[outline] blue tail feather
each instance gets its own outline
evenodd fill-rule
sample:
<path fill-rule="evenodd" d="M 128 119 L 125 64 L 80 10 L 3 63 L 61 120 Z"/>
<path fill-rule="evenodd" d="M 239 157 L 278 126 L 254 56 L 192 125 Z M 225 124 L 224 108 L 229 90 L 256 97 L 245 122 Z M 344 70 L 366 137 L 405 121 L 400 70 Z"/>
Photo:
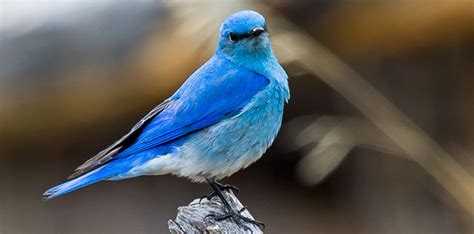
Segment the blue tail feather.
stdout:
<path fill-rule="evenodd" d="M 117 160 L 98 168 L 83 175 L 58 185 L 46 191 L 43 195 L 43 200 L 49 200 L 54 198 L 87 186 L 112 177 L 124 172 L 128 171 L 132 167 L 130 164 L 124 163 L 124 160 Z"/>
<path fill-rule="evenodd" d="M 49 200 L 84 187 L 104 180 L 113 180 L 129 178 L 133 176 L 123 176 L 133 168 L 142 164 L 160 155 L 165 155 L 175 148 L 168 146 L 163 146 L 157 148 L 151 149 L 135 155 L 122 158 L 119 158 L 104 165 L 83 175 L 58 185 L 46 191 L 43 195 L 43 200 Z M 138 174 L 134 176 L 139 176 Z"/>

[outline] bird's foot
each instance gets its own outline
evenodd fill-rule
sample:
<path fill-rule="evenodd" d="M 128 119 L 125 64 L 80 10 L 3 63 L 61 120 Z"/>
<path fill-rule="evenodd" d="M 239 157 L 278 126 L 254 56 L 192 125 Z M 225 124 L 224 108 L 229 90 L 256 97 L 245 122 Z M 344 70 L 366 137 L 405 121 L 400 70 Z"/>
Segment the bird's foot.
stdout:
<path fill-rule="evenodd" d="M 246 207 L 244 207 L 238 211 L 237 212 L 233 210 L 229 212 L 219 215 L 212 214 L 206 215 L 204 219 L 211 217 L 215 219 L 213 220 L 220 221 L 231 218 L 240 226 L 244 227 L 246 229 L 250 229 L 249 227 L 245 225 L 245 223 L 249 223 L 253 224 L 257 226 L 262 230 L 266 229 L 265 228 L 265 224 L 259 221 L 246 217 L 241 214 L 245 209 L 246 211 Z"/>
<path fill-rule="evenodd" d="M 238 194 L 239 192 L 239 188 L 235 186 L 228 184 L 222 184 L 218 182 L 215 182 L 220 190 L 222 191 L 225 190 L 235 192 L 233 193 Z"/>
<path fill-rule="evenodd" d="M 223 184 L 216 182 L 215 182 L 220 190 L 222 191 L 224 190 L 228 191 L 232 191 L 233 193 L 238 194 L 239 192 L 239 188 L 235 186 L 228 184 Z M 200 204 L 203 199 L 211 200 L 213 197 L 217 196 L 216 192 L 212 192 L 212 193 L 205 195 L 200 198 L 199 202 Z"/>

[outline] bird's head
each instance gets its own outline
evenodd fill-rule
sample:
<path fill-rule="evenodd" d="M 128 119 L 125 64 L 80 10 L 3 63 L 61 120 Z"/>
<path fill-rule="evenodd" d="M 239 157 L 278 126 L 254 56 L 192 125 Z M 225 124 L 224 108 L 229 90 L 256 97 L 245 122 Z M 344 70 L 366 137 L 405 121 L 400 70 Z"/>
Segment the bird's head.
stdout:
<path fill-rule="evenodd" d="M 264 17 L 260 14 L 254 11 L 248 10 L 237 12 L 231 15 L 225 20 L 220 29 L 220 32 L 217 53 L 221 53 L 230 59 L 239 61 L 251 58 L 255 59 L 256 58 L 272 55 L 271 44 Z"/>

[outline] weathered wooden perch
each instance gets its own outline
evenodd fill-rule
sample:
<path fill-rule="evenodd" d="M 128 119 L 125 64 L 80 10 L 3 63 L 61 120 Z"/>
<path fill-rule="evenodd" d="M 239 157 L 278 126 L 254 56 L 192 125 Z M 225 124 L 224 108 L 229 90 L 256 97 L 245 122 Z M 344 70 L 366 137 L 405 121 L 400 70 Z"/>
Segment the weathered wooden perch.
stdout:
<path fill-rule="evenodd" d="M 169 220 L 168 223 L 169 229 L 171 233 L 250 233 L 263 233 L 258 226 L 251 223 L 244 222 L 247 228 L 240 226 L 231 218 L 219 221 L 215 220 L 211 217 L 204 218 L 209 215 L 221 215 L 226 213 L 226 209 L 218 197 L 216 196 L 209 200 L 205 198 L 200 201 L 199 198 L 194 200 L 187 206 L 179 207 L 177 216 L 175 220 Z M 224 196 L 235 211 L 241 210 L 243 206 L 236 196 L 230 191 L 223 191 Z M 255 219 L 246 208 L 241 214 L 248 218 Z"/>

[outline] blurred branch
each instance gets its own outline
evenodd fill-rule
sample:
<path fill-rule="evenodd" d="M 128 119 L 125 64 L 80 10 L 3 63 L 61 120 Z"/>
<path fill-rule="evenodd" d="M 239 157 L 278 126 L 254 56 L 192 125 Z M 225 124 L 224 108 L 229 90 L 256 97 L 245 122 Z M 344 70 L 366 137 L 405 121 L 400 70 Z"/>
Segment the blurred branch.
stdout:
<path fill-rule="evenodd" d="M 200 198 L 194 200 L 187 206 L 179 207 L 177 216 L 175 220 L 169 220 L 168 223 L 169 229 L 171 233 L 264 233 L 255 224 L 245 223 L 249 229 L 245 230 L 240 226 L 231 218 L 225 219 L 220 221 L 216 221 L 210 217 L 205 217 L 209 215 L 214 215 L 218 216 L 226 213 L 226 210 L 220 199 L 216 196 L 209 200 L 203 198 L 202 202 Z M 242 210 L 244 207 L 235 195 L 231 192 L 223 191 L 224 195 L 234 210 Z M 246 208 L 241 214 L 250 219 L 254 219 L 248 210 Z"/>
<path fill-rule="evenodd" d="M 324 47 L 309 36 L 297 30 L 291 31 L 287 30 L 274 33 L 273 40 L 284 52 L 289 60 L 297 61 L 304 65 L 306 69 L 320 78 L 343 96 L 358 109 L 412 159 L 416 161 L 446 189 L 470 214 L 474 216 L 474 178 L 460 165 L 456 162 L 450 154 L 443 149 L 435 142 L 420 128 L 405 115 L 382 94 L 361 76 Z M 292 25 L 286 28 L 298 29 L 297 25 Z"/>
<path fill-rule="evenodd" d="M 296 118 L 283 126 L 283 131 L 292 131 L 285 135 L 292 136 L 285 142 L 291 142 L 290 147 L 286 150 L 291 151 L 299 149 L 311 143 L 318 142 L 316 146 L 312 148 L 298 164 L 298 173 L 305 183 L 312 185 L 319 183 L 329 175 L 345 158 L 350 151 L 358 146 L 372 149 L 393 155 L 404 156 L 400 148 L 396 145 L 376 127 L 365 119 L 350 117 L 342 117 L 324 116 L 319 118 L 311 117 L 313 121 L 305 126 L 301 126 L 302 118 Z"/>

